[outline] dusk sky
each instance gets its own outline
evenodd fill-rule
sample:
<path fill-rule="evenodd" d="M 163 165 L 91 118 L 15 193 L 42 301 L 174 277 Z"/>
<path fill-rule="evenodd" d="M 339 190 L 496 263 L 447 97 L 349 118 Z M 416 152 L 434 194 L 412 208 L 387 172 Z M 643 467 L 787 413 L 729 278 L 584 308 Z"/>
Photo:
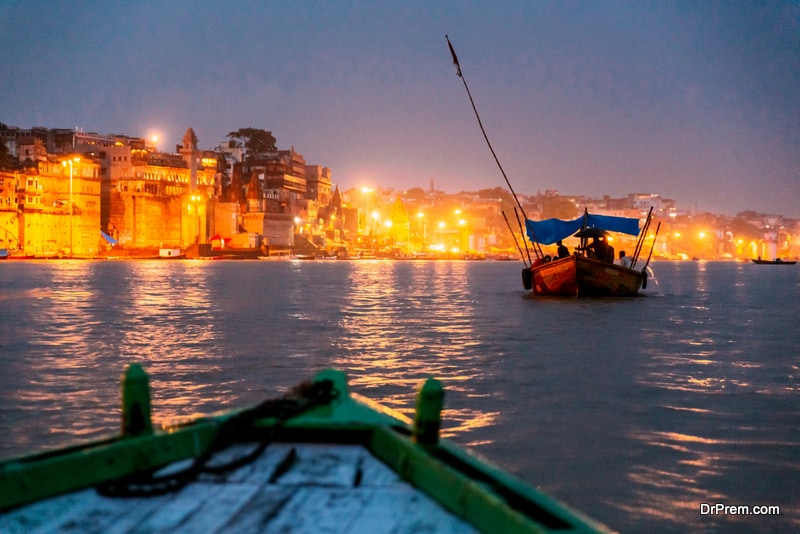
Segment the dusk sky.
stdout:
<path fill-rule="evenodd" d="M 296 148 L 309 163 L 331 167 L 334 182 L 343 189 L 358 186 L 405 188 L 434 186 L 449 193 L 506 186 L 481 133 L 447 47 L 445 33 L 450 36 L 489 137 L 517 194 L 554 189 L 565 195 L 653 193 L 677 200 L 679 209 L 735 214 L 746 209 L 800 218 L 800 1 L 787 1 L 441 1 L 228 1 L 64 2 L 4 0 L 0 4 L 0 122 L 19 127 L 77 128 L 91 132 L 160 137 L 159 149 L 173 152 L 188 127 L 195 129 L 201 149 L 214 149 L 230 131 L 251 127 L 273 131 L 280 149 Z"/>

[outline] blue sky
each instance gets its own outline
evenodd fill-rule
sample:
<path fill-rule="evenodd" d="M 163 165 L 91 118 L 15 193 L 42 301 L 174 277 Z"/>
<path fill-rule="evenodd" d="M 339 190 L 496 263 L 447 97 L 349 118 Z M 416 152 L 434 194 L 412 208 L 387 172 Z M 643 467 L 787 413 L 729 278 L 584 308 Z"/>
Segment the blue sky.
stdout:
<path fill-rule="evenodd" d="M 295 147 L 310 163 L 328 166 L 339 186 L 427 187 L 432 177 L 438 189 L 453 192 L 505 186 L 481 134 L 447 48 L 445 33 L 450 35 L 489 137 L 517 193 L 557 189 L 560 193 L 621 196 L 632 192 L 655 193 L 677 200 L 679 207 L 733 214 L 746 209 L 800 218 L 800 2 L 729 1 L 442 1 L 360 2 L 284 1 L 56 2 L 7 0 L 0 4 L 0 72 L 0 122 L 16 126 L 77 127 L 86 131 L 160 137 L 159 149 L 172 151 L 189 126 L 195 129 L 202 148 L 214 148 L 231 131 L 250 126 L 273 131 L 280 148 Z"/>

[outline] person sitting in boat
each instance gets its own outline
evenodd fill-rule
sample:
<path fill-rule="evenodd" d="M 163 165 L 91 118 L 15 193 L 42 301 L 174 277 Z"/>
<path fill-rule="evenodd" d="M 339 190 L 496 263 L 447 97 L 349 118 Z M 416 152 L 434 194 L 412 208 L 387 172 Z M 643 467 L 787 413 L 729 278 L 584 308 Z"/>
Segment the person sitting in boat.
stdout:
<path fill-rule="evenodd" d="M 621 250 L 619 253 L 619 259 L 617 263 L 622 266 L 629 268 L 631 268 L 632 260 L 630 259 L 632 258 L 627 256 L 625 251 Z"/>
<path fill-rule="evenodd" d="M 608 245 L 606 242 L 604 237 L 600 236 L 601 237 L 593 237 L 592 242 L 584 247 L 576 247 L 576 250 L 585 251 L 588 257 L 597 259 L 604 262 L 613 263 L 613 250 L 610 250 Z M 609 259 L 609 252 L 611 256 Z"/>
<path fill-rule="evenodd" d="M 552 260 L 550 255 L 545 255 L 544 257 L 538 258 L 532 263 L 531 268 L 534 268 L 546 263 L 548 263 Z"/>
<path fill-rule="evenodd" d="M 558 240 L 556 244 L 557 246 L 557 258 L 559 259 L 564 258 L 570 256 L 569 249 L 565 246 L 564 246 L 561 240 Z"/>

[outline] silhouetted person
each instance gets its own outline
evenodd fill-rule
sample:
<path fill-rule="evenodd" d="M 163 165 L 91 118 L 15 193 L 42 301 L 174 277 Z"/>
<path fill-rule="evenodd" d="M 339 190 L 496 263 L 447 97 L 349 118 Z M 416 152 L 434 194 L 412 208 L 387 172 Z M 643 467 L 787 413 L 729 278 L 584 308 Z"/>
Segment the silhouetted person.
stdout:
<path fill-rule="evenodd" d="M 578 247 L 578 250 L 586 251 L 588 257 L 597 259 L 604 262 L 613 263 L 613 251 L 611 259 L 609 256 L 609 247 L 604 238 L 605 237 L 593 237 L 591 243 L 584 247 Z"/>
<path fill-rule="evenodd" d="M 557 258 L 564 258 L 570 256 L 569 250 L 566 246 L 565 247 L 560 239 L 556 244 L 557 244 Z"/>

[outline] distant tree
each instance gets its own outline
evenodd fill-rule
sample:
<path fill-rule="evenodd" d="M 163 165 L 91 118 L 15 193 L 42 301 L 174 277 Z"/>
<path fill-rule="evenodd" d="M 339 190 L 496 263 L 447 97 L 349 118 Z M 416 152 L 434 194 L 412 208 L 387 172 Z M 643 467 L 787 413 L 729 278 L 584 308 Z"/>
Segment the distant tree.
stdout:
<path fill-rule="evenodd" d="M 501 187 L 496 187 L 492 189 L 483 189 L 478 191 L 477 194 L 479 198 L 497 198 L 515 204 L 514 198 L 509 191 Z"/>
<path fill-rule="evenodd" d="M 239 146 L 243 146 L 246 152 L 245 159 L 251 161 L 260 154 L 276 151 L 276 139 L 270 131 L 249 127 L 228 133 L 227 137 L 233 141 L 239 143 Z"/>
<path fill-rule="evenodd" d="M 558 196 L 546 196 L 541 199 L 541 211 L 543 219 L 555 218 L 564 219 L 573 219 L 578 215 L 578 211 L 574 203 L 566 198 Z"/>
<path fill-rule="evenodd" d="M 426 196 L 426 193 L 424 189 L 420 187 L 413 187 L 415 188 L 408 189 L 405 194 L 406 198 L 411 199 L 418 201 L 424 200 Z"/>
<path fill-rule="evenodd" d="M 748 219 L 754 219 L 754 212 L 744 212 L 739 214 L 729 222 L 728 229 L 738 238 L 753 240 L 758 239 L 762 233 L 759 228 L 748 222 Z"/>
<path fill-rule="evenodd" d="M 737 213 L 736 219 L 749 220 L 759 219 L 761 217 L 758 213 L 752 210 L 748 210 Z"/>
<path fill-rule="evenodd" d="M 6 169 L 16 167 L 16 162 L 12 155 L 10 154 L 7 146 L 4 142 L 0 142 L 0 168 Z"/>
<path fill-rule="evenodd" d="M 514 218 L 513 217 L 514 208 L 518 205 L 512 194 L 507 189 L 500 187 L 496 187 L 492 189 L 482 189 L 477 192 L 478 197 L 484 199 L 500 199 L 500 207 L 501 211 L 506 213 L 508 217 Z"/>

